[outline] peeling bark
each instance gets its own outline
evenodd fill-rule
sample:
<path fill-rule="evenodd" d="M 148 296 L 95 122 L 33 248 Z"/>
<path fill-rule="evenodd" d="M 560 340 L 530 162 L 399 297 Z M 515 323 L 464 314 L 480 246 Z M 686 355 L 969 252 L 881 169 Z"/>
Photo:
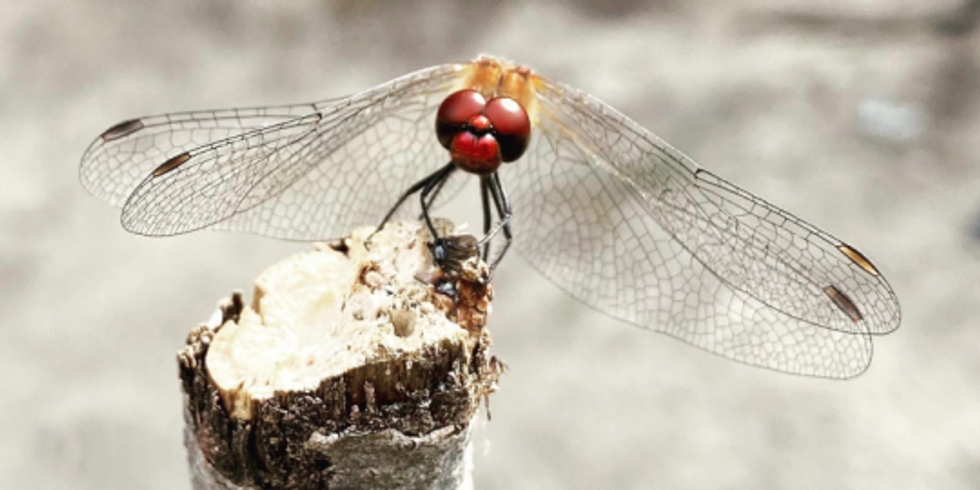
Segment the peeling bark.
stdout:
<path fill-rule="evenodd" d="M 359 229 L 342 241 L 290 258 L 272 267 L 258 278 L 251 307 L 238 291 L 222 304 L 211 323 L 192 329 L 178 358 L 185 401 L 186 441 L 195 489 L 253 488 L 280 489 L 459 489 L 469 485 L 470 436 L 479 405 L 494 390 L 503 366 L 489 353 L 490 337 L 485 325 L 493 289 L 485 282 L 487 267 L 474 259 L 465 262 L 458 276 L 445 276 L 433 265 L 426 245 L 427 233 L 414 225 L 394 223 L 369 239 L 371 229 Z M 438 292 L 445 281 L 454 281 L 455 299 Z"/>

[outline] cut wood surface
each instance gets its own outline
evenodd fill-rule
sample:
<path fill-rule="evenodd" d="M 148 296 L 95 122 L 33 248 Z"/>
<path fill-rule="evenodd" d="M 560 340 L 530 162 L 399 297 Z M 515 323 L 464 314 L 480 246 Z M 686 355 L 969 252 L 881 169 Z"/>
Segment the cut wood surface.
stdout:
<path fill-rule="evenodd" d="M 479 405 L 493 391 L 502 366 L 489 352 L 490 338 L 485 326 L 492 296 L 486 265 L 473 258 L 463 263 L 458 274 L 447 274 L 434 264 L 426 244 L 429 233 L 415 224 L 392 223 L 371 237 L 372 228 L 357 229 L 347 238 L 289 258 L 267 269 L 256 281 L 250 306 L 238 292 L 222 303 L 211 321 L 192 330 L 178 358 L 185 399 L 186 439 L 194 488 L 333 489 L 457 489 L 469 486 L 470 436 Z M 448 233 L 452 225 L 441 222 Z"/>

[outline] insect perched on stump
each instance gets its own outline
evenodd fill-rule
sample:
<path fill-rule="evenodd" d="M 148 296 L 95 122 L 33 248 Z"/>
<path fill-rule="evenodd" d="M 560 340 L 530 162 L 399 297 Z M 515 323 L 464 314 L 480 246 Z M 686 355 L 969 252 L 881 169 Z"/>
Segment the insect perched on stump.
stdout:
<path fill-rule="evenodd" d="M 80 172 L 82 183 L 94 195 L 122 208 L 121 224 L 134 233 L 158 236 L 174 235 L 207 228 L 255 233 L 290 240 L 327 240 L 367 223 L 420 215 L 434 237 L 430 247 L 436 260 L 447 265 L 459 259 L 461 248 L 435 232 L 430 210 L 458 192 L 469 173 L 480 179 L 484 237 L 468 245 L 495 269 L 511 244 L 541 273 L 579 300 L 615 318 L 677 337 L 714 353 L 745 363 L 797 374 L 838 378 L 852 377 L 866 370 L 872 356 L 871 338 L 897 329 L 901 313 L 894 291 L 871 261 L 855 248 L 703 168 L 624 115 L 594 97 L 507 62 L 483 56 L 471 62 L 428 67 L 354 95 L 305 104 L 165 114 L 123 121 L 102 133 L 83 154 Z M 502 232 L 504 244 L 494 256 L 490 244 Z M 403 205 L 418 193 L 418 209 Z"/>

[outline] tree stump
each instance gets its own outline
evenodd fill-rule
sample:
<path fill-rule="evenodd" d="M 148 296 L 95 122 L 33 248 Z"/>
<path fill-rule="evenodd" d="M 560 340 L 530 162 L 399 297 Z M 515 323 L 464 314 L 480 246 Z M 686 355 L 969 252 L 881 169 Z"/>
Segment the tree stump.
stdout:
<path fill-rule="evenodd" d="M 485 264 L 472 257 L 450 275 L 434 264 L 426 243 L 431 239 L 426 229 L 415 224 L 392 223 L 371 237 L 374 228 L 357 229 L 347 238 L 286 259 L 263 272 L 256 281 L 250 307 L 239 292 L 221 304 L 211 321 L 192 330 L 178 357 L 185 403 L 185 436 L 194 489 L 470 489 L 470 437 L 479 406 L 493 392 L 503 367 L 489 352 L 491 340 L 485 325 L 492 297 Z M 443 221 L 439 224 L 451 234 L 451 225 Z"/>

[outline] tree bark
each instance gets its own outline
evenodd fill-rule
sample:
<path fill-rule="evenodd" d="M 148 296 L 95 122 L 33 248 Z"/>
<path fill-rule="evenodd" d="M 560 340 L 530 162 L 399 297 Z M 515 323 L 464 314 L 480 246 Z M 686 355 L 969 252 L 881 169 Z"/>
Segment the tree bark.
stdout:
<path fill-rule="evenodd" d="M 479 405 L 493 391 L 503 367 L 489 352 L 491 340 L 485 325 L 492 297 L 485 264 L 472 257 L 451 274 L 434 265 L 427 247 L 428 233 L 417 225 L 392 223 L 372 237 L 372 228 L 355 230 L 350 237 L 275 264 L 257 279 L 252 304 L 247 307 L 240 292 L 221 304 L 211 322 L 193 329 L 178 357 L 185 403 L 185 437 L 194 489 L 470 489 L 471 435 Z"/>

